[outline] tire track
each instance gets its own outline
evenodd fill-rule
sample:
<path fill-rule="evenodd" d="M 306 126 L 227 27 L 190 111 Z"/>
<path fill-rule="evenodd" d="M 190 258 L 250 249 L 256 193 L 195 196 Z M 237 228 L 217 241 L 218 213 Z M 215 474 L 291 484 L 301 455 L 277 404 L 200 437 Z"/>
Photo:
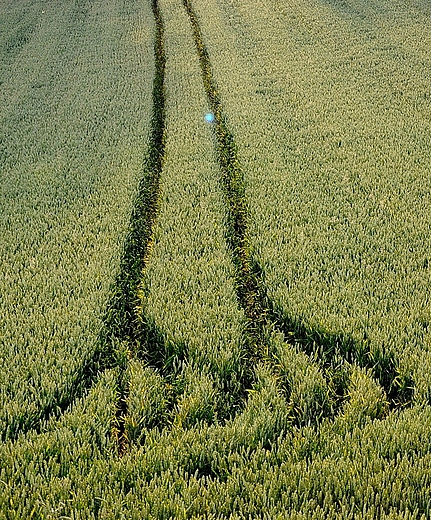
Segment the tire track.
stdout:
<path fill-rule="evenodd" d="M 107 344 L 118 345 L 113 349 L 116 357 L 115 364 L 121 368 L 118 383 L 118 408 L 114 432 L 118 443 L 119 455 L 123 454 L 128 446 L 125 434 L 125 419 L 128 413 L 127 408 L 128 384 L 126 377 L 128 361 L 138 355 L 143 332 L 136 311 L 138 300 L 138 287 L 152 247 L 153 229 L 157 214 L 159 203 L 160 179 L 163 166 L 165 139 L 165 91 L 164 84 L 166 59 L 164 45 L 164 26 L 157 0 L 152 0 L 151 4 L 155 25 L 154 55 L 155 61 L 155 72 L 152 95 L 153 109 L 148 154 L 145 161 L 144 172 L 131 218 L 131 229 L 125 245 L 123 259 L 117 280 L 113 306 L 111 308 L 106 326 L 107 332 Z"/>
<path fill-rule="evenodd" d="M 108 310 L 105 326 L 108 332 L 106 337 L 108 341 L 114 338 L 128 343 L 134 353 L 139 335 L 137 326 L 136 313 L 137 293 L 142 271 L 146 264 L 152 245 L 152 236 L 154 223 L 157 215 L 161 171 L 163 166 L 164 145 L 165 109 L 164 80 L 165 58 L 163 39 L 163 24 L 157 2 L 153 0 L 152 7 L 155 20 L 156 34 L 154 46 L 155 64 L 155 75 L 153 83 L 153 109 L 148 153 L 145 159 L 143 175 L 139 186 L 130 221 L 130 230 L 124 248 L 119 274 L 116 281 L 113 298 Z"/>
<path fill-rule="evenodd" d="M 228 127 L 216 84 L 213 79 L 211 65 L 208 52 L 203 42 L 202 33 L 195 13 L 189 0 L 182 0 L 190 20 L 200 63 L 204 85 L 210 107 L 215 117 L 214 126 L 216 141 L 216 153 L 221 172 L 221 183 L 227 207 L 227 229 L 226 237 L 237 273 L 236 286 L 239 301 L 245 313 L 248 322 L 246 334 L 247 355 L 244 386 L 244 390 L 250 387 L 254 379 L 253 368 L 256 362 L 265 358 L 265 353 L 268 349 L 266 338 L 269 324 L 267 317 L 267 310 L 263 304 L 264 300 L 262 289 L 253 273 L 250 251 L 248 246 L 247 228 L 248 210 L 246 201 L 243 174 L 237 156 L 237 149 L 233 134 Z"/>
<path fill-rule="evenodd" d="M 119 367 L 118 386 L 118 407 L 113 426 L 113 433 L 118 442 L 119 454 L 124 453 L 126 446 L 124 431 L 124 420 L 127 414 L 127 385 L 126 374 L 129 360 L 139 355 L 139 345 L 143 332 L 136 315 L 138 286 L 152 246 L 152 232 L 158 209 L 159 187 L 164 155 L 165 109 L 165 93 L 164 89 L 165 57 L 163 38 L 163 22 L 156 0 L 152 0 L 152 10 L 155 22 L 155 38 L 154 45 L 155 71 L 152 94 L 153 108 L 149 140 L 148 151 L 144 159 L 142 177 L 139 184 L 130 219 L 129 230 L 123 246 L 118 272 L 110 292 L 109 300 L 102 318 L 102 328 L 96 348 L 92 356 L 84 361 L 74 376 L 73 381 L 58 389 L 48 404 L 41 408 L 37 416 L 29 413 L 22 414 L 9 422 L 7 431 L 3 432 L 1 440 L 16 440 L 20 434 L 30 430 L 41 432 L 45 423 L 50 419 L 61 416 L 75 401 L 83 396 L 98 380 L 102 372 L 110 368 Z M 152 327 L 147 336 L 160 338 L 161 334 Z"/>
<path fill-rule="evenodd" d="M 273 330 L 283 333 L 286 341 L 300 347 L 312 361 L 318 356 L 318 364 L 322 369 L 330 392 L 334 392 L 335 406 L 328 414 L 332 415 L 340 409 L 346 397 L 348 377 L 346 364 L 355 364 L 362 368 L 371 369 L 374 376 L 384 390 L 390 403 L 390 408 L 406 406 L 410 403 L 412 395 L 411 381 L 400 380 L 397 361 L 394 356 L 382 351 L 372 351 L 368 348 L 365 337 L 363 344 L 357 344 L 347 335 L 340 334 L 336 335 L 309 328 L 285 315 L 269 298 L 264 283 L 264 273 L 252 253 L 248 234 L 247 223 L 250 217 L 246 199 L 244 178 L 238 158 L 237 148 L 233 134 L 229 128 L 213 73 L 208 51 L 204 43 L 201 27 L 190 0 L 183 0 L 183 4 L 189 18 L 201 67 L 203 82 L 211 109 L 215 117 L 214 128 L 217 156 L 221 172 L 221 182 L 228 211 L 228 222 L 226 236 L 237 272 L 236 282 L 238 297 L 248 319 L 247 337 L 248 351 L 247 367 L 248 379 L 245 383 L 249 386 L 253 379 L 253 367 L 258 360 L 273 366 L 275 371 L 276 360 L 271 349 L 270 335 Z"/>

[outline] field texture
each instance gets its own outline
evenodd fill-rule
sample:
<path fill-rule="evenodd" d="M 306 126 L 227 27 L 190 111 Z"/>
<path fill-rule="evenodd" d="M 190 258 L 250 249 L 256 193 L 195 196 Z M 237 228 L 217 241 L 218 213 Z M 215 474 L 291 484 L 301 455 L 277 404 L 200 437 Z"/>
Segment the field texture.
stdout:
<path fill-rule="evenodd" d="M 9 0 L 0 0 L 0 295 L 0 520 L 21 519 L 384 519 L 422 520 L 431 517 L 431 218 L 430 37 L 431 7 L 419 0 Z"/>

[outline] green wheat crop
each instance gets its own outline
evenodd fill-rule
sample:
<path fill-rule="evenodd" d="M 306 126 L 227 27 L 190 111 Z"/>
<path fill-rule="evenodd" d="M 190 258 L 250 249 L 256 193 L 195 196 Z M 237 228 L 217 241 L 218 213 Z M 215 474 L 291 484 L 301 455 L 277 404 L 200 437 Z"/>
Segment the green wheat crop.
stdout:
<path fill-rule="evenodd" d="M 0 0 L 0 267 L 0 491 L 0 519 L 250 519 L 425 520 L 431 516 L 430 307 L 430 165 L 429 90 L 430 62 L 429 7 L 419 0 L 267 0 Z"/>

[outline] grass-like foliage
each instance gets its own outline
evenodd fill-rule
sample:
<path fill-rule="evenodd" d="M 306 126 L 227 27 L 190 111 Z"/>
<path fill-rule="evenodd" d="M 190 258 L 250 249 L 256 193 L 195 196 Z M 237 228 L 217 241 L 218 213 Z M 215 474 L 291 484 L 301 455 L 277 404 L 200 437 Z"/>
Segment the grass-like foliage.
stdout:
<path fill-rule="evenodd" d="M 129 219 L 140 179 L 151 114 L 151 85 L 154 71 L 152 26 L 116 4 L 96 5 L 92 1 L 48 3 L 21 1 L 2 5 L 2 33 L 10 36 L 2 42 L 1 95 L 1 186 L 2 208 L 0 225 L 2 237 L 1 318 L 0 354 L 3 366 L 1 379 L 0 434 L 1 439 L 14 438 L 21 432 L 41 425 L 50 415 L 59 413 L 96 381 L 99 367 L 112 364 L 112 346 L 103 340 L 104 317 L 116 275 L 120 270 L 121 253 L 129 230 Z M 25 29 L 25 34 L 13 48 L 9 42 Z"/>
<path fill-rule="evenodd" d="M 0 1 L 0 201 L 0 262 L 5 274 L 0 281 L 0 520 L 13 519 L 341 519 L 422 519 L 430 518 L 431 448 L 429 292 L 428 143 L 429 9 L 419 2 L 284 0 L 116 0 Z"/>

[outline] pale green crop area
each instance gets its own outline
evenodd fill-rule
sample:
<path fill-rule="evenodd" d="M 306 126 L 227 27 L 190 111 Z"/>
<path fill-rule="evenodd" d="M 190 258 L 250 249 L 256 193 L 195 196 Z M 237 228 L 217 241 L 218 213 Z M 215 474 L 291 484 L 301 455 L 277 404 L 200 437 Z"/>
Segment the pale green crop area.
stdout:
<path fill-rule="evenodd" d="M 3 2 L 1 9 L 2 53 L 0 146 L 1 162 L 0 264 L 3 275 L 0 279 L 0 356 L 2 368 L 0 378 L 0 420 L 2 437 L 7 437 L 22 425 L 29 425 L 48 409 L 68 400 L 68 395 L 80 384 L 81 370 L 98 348 L 99 335 L 111 285 L 114 279 L 143 162 L 143 155 L 148 137 L 153 69 L 152 48 L 153 30 L 148 6 L 132 3 L 123 6 L 117 2 L 20 2 Z"/>
<path fill-rule="evenodd" d="M 418 0 L 267 0 L 0 0 L 0 520 L 19 519 L 358 519 L 424 520 L 431 516 L 431 319 L 429 294 L 431 261 L 430 88 L 431 65 L 430 6 Z"/>

